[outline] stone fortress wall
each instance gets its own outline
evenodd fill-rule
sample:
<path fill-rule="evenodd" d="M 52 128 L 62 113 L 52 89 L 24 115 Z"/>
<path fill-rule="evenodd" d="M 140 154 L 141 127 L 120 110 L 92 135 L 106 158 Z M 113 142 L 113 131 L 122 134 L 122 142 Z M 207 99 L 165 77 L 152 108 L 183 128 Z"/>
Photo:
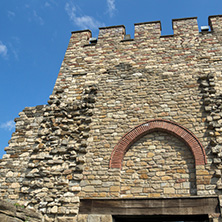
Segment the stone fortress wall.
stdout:
<path fill-rule="evenodd" d="M 15 120 L 17 129 L 13 134 L 0 165 L 0 191 L 1 199 L 13 201 L 21 205 L 34 208 L 42 213 L 45 221 L 112 221 L 110 215 L 99 215 L 96 220 L 93 215 L 79 214 L 79 205 L 83 199 L 164 198 L 216 197 L 220 199 L 222 188 L 221 173 L 222 139 L 222 26 L 222 15 L 208 17 L 211 31 L 199 32 L 197 18 L 173 19 L 174 35 L 161 36 L 161 25 L 160 21 L 135 24 L 134 39 L 125 39 L 125 26 L 116 26 L 100 28 L 97 43 L 90 43 L 91 31 L 87 30 L 73 32 L 52 94 L 47 105 L 25 108 Z"/>

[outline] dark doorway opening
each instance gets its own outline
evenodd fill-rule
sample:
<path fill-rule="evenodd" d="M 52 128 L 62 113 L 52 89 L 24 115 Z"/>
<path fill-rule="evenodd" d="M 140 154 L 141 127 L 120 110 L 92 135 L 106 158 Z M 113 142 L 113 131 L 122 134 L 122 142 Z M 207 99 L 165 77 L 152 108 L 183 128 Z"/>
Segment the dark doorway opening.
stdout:
<path fill-rule="evenodd" d="M 208 222 L 209 220 L 208 215 L 170 215 L 171 216 L 167 215 L 156 216 L 158 215 L 150 216 L 132 216 L 134 215 L 129 216 L 115 215 L 117 216 L 113 216 L 114 222 L 163 222 L 167 221 L 176 222 Z"/>

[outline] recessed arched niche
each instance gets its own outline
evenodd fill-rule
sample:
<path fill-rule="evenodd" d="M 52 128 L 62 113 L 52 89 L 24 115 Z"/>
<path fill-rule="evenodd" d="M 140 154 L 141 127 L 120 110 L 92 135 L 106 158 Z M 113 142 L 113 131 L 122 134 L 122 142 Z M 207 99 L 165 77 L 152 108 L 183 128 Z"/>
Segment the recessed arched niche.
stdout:
<path fill-rule="evenodd" d="M 206 154 L 201 144 L 195 135 L 185 128 L 171 121 L 158 119 L 149 121 L 136 127 L 124 135 L 114 149 L 111 156 L 110 163 L 110 168 L 119 168 L 121 173 L 120 190 L 120 195 L 123 197 L 167 197 L 196 195 L 197 191 L 196 186 L 196 166 L 205 165 L 206 161 Z"/>

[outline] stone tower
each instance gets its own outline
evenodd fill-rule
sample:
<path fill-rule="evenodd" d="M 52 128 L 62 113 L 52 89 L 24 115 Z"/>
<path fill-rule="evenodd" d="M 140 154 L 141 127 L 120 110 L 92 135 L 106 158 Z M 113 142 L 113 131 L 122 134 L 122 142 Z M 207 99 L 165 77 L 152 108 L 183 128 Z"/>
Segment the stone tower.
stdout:
<path fill-rule="evenodd" d="M 100 27 L 98 39 L 90 42 L 91 30 L 86 30 L 73 32 L 52 94 L 47 105 L 25 108 L 16 120 L 16 130 L 13 134 L 0 165 L 1 176 L 0 181 L 1 199 L 8 200 L 35 209 L 42 214 L 44 221 L 112 222 L 129 221 L 165 220 L 188 221 L 221 221 L 221 207 L 222 183 L 221 179 L 222 161 L 222 15 L 208 17 L 211 31 L 199 31 L 196 17 L 173 20 L 174 35 L 161 36 L 161 25 L 160 21 L 135 24 L 134 39 L 125 38 L 125 26 Z"/>

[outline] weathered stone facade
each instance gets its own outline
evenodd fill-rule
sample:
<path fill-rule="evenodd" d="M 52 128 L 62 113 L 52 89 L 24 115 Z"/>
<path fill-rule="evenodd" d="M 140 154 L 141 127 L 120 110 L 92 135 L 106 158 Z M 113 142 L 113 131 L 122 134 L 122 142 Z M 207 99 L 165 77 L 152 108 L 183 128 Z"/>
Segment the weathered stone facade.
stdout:
<path fill-rule="evenodd" d="M 215 220 L 221 219 L 219 207 L 222 191 L 221 171 L 222 167 L 222 72 L 222 16 L 209 16 L 210 31 L 199 32 L 197 18 L 173 19 L 174 36 L 161 36 L 161 25 L 159 21 L 135 24 L 134 39 L 124 40 L 125 26 L 117 26 L 100 28 L 98 42 L 90 44 L 91 31 L 87 30 L 73 32 L 52 94 L 47 105 L 25 108 L 16 120 L 16 130 L 13 134 L 0 165 L 0 199 L 11 200 L 18 204 L 37 209 L 42 214 L 45 221 L 90 221 L 110 222 L 115 215 L 130 215 L 135 211 L 118 210 L 110 212 L 107 208 L 102 212 L 93 207 L 94 200 L 112 201 L 111 200 L 121 201 L 132 209 L 137 200 L 149 200 L 152 204 L 159 200 L 160 209 L 164 212 L 164 200 L 180 200 L 182 207 L 186 201 L 194 203 L 213 203 L 215 198 L 218 202 L 215 212 L 210 208 L 204 213 Z M 196 215 L 203 214 L 202 208 L 195 211 L 168 211 L 173 214 Z M 87 198 L 92 201 L 88 206 L 84 205 Z M 148 216 L 153 214 L 146 211 Z"/>

